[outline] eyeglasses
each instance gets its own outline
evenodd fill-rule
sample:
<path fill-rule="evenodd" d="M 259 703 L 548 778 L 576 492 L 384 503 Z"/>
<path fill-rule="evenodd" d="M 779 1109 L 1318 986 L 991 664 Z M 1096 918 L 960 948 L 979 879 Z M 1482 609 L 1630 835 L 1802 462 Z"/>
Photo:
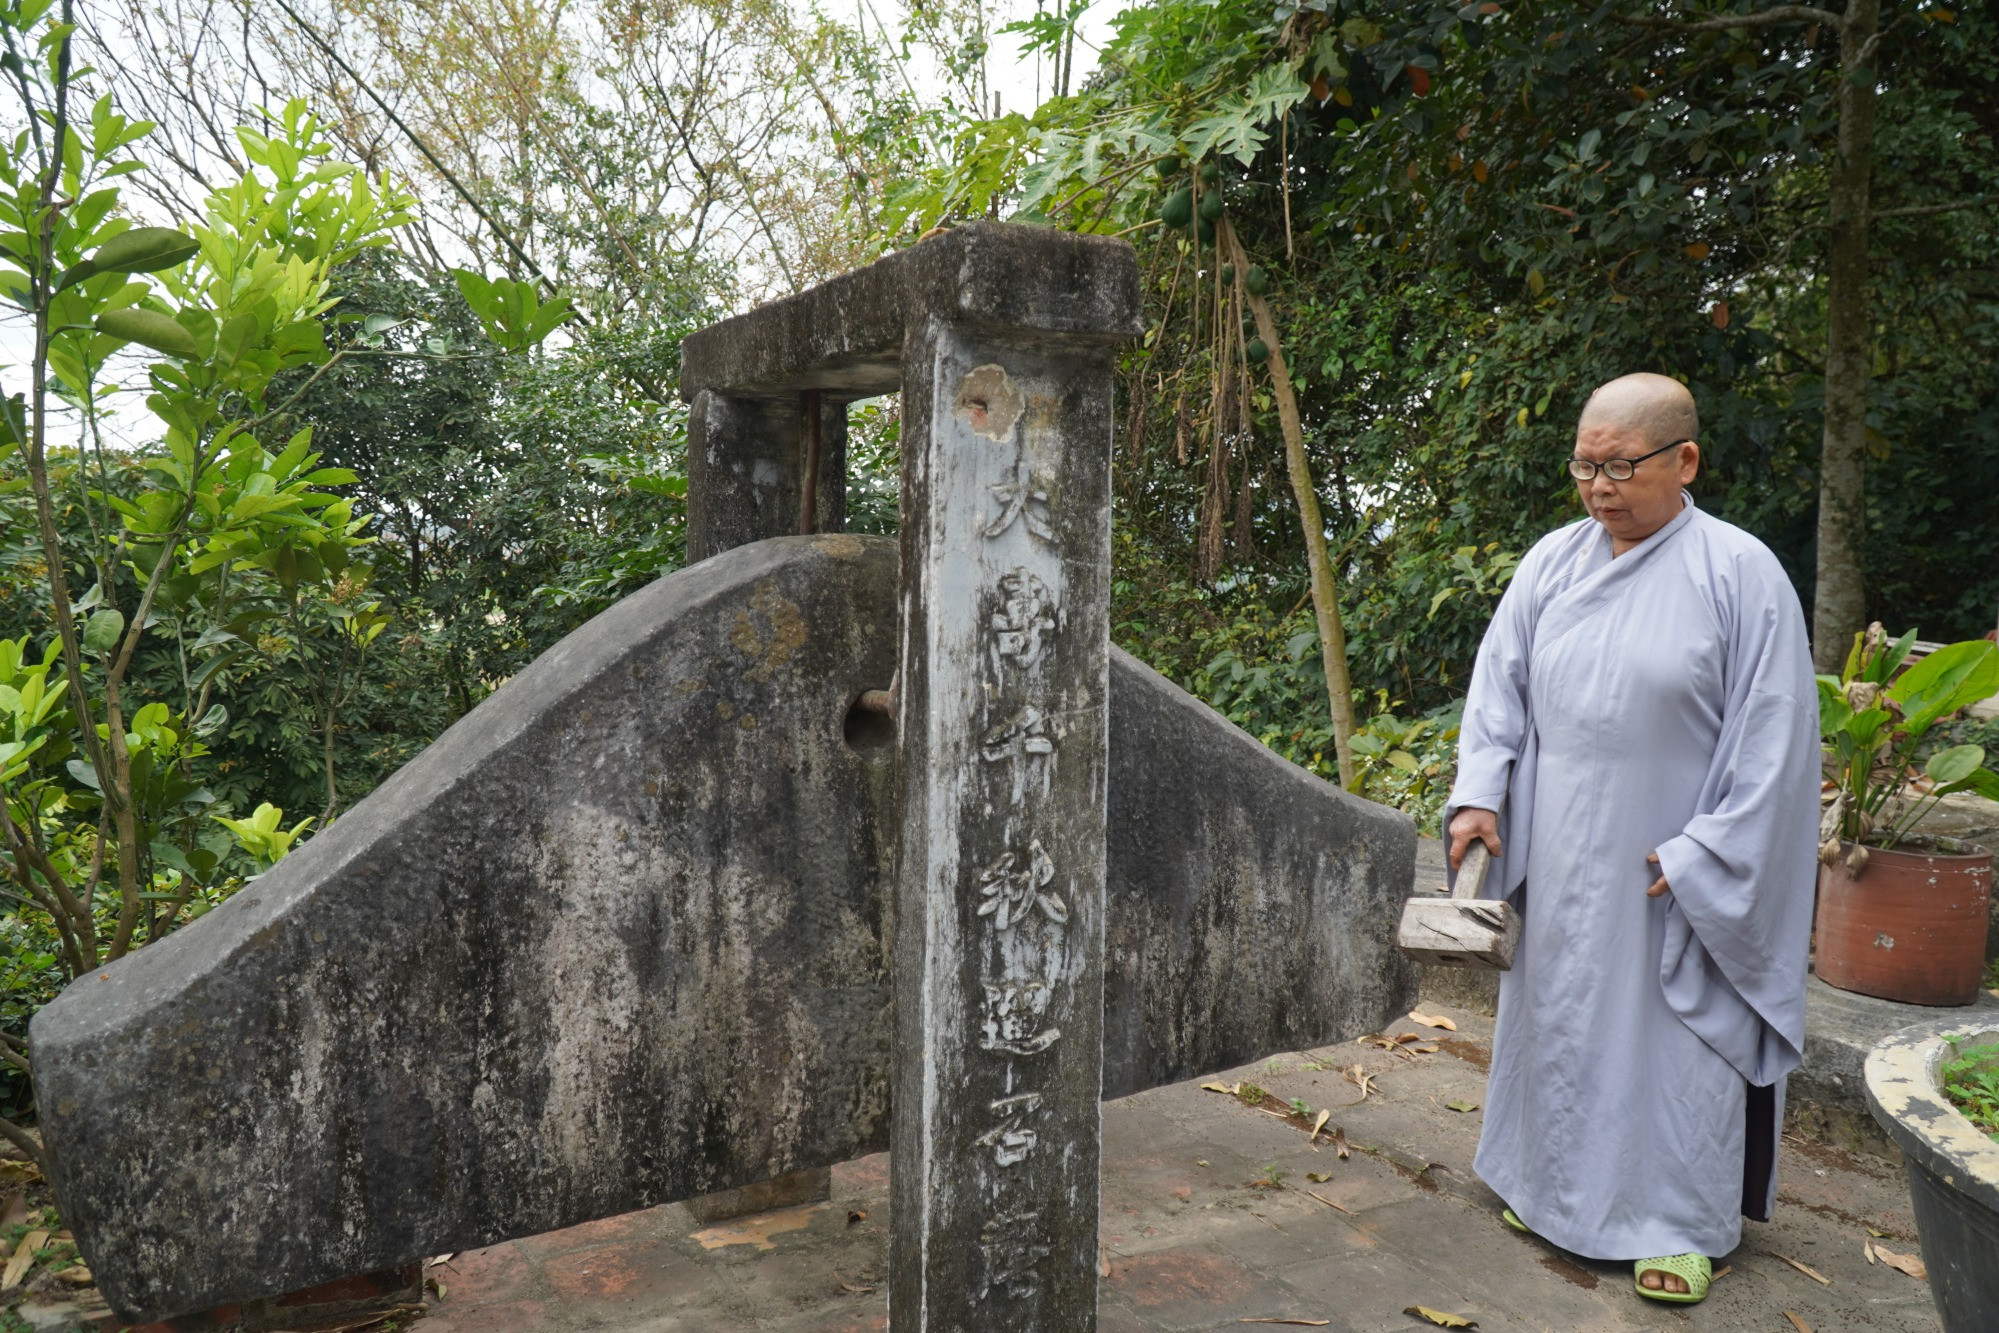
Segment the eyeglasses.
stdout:
<path fill-rule="evenodd" d="M 1575 480 L 1586 482 L 1594 479 L 1600 471 L 1614 481 L 1631 480 L 1637 464 L 1681 445 L 1695 442 L 1690 439 L 1681 439 L 1634 459 L 1615 458 L 1606 460 L 1600 464 L 1586 459 L 1572 457 L 1568 462 L 1568 471 Z"/>

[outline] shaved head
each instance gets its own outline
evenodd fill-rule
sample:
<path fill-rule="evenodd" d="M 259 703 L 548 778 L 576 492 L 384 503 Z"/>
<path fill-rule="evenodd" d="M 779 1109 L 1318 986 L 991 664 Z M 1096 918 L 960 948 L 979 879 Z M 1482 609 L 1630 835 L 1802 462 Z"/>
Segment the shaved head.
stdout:
<path fill-rule="evenodd" d="M 1640 436 L 1652 447 L 1699 438 L 1699 417 L 1693 396 L 1683 384 L 1667 376 L 1649 373 L 1636 373 L 1614 379 L 1597 388 L 1585 405 L 1579 423 L 1579 432 L 1597 427 Z"/>

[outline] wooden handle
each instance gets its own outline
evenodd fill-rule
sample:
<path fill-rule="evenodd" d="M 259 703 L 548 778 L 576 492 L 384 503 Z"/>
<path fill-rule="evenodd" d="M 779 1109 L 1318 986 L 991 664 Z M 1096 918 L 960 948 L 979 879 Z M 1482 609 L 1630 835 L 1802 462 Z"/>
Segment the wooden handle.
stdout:
<path fill-rule="evenodd" d="M 1490 864 L 1490 854 L 1482 839 L 1474 838 L 1466 852 L 1454 884 L 1452 899 L 1476 899 L 1482 890 Z"/>

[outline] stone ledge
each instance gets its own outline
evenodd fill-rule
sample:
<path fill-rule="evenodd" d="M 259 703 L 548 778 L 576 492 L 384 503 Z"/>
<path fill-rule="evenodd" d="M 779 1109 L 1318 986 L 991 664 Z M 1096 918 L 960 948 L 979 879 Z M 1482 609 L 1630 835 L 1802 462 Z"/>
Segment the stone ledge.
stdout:
<path fill-rule="evenodd" d="M 840 400 L 897 391 L 906 332 L 930 314 L 962 326 L 1016 330 L 1036 336 L 1118 342 L 1144 332 L 1136 256 L 1127 243 L 1024 224 L 968 223 L 808 290 L 703 329 L 683 340 L 679 392 L 689 402 L 702 390 L 739 394 L 773 394 L 821 388 Z"/>
<path fill-rule="evenodd" d="M 1826 984 L 1814 975 L 1807 980 L 1806 1039 L 1805 1064 L 1790 1077 L 1791 1096 L 1866 1112 L 1863 1065 L 1870 1050 L 1884 1037 L 1910 1025 L 1959 1014 L 1968 1022 L 1999 1018 L 1999 999 L 1982 990 L 1975 1004 L 1954 1009 L 1898 1003 L 1841 990 Z"/>

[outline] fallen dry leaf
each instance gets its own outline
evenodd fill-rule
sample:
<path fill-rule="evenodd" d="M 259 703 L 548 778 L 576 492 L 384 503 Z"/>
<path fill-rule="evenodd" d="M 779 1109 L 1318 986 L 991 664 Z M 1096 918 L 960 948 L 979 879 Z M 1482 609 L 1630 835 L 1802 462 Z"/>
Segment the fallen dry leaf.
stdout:
<path fill-rule="evenodd" d="M 1873 1254 L 1883 1263 L 1919 1280 L 1927 1280 L 1926 1264 L 1918 1257 L 1902 1255 L 1884 1248 L 1877 1244 L 1872 1247 Z"/>
<path fill-rule="evenodd" d="M 1360 1088 L 1362 1101 L 1372 1091 L 1376 1091 L 1375 1076 L 1369 1073 L 1363 1065 L 1355 1064 L 1344 1072 L 1346 1078 Z"/>
<path fill-rule="evenodd" d="M 1334 1129 L 1333 1142 L 1338 1158 L 1345 1161 L 1350 1155 L 1350 1146 L 1344 1134 L 1343 1127 Z"/>
<path fill-rule="evenodd" d="M 4 1205 L 0 1205 L 0 1228 L 10 1227 L 25 1220 L 28 1213 L 25 1192 L 17 1190 L 10 1195 Z"/>
<path fill-rule="evenodd" d="M 840 1293 L 845 1294 L 865 1295 L 874 1293 L 877 1289 L 873 1284 L 856 1284 L 850 1283 L 836 1275 L 837 1288 Z"/>
<path fill-rule="evenodd" d="M 1889 1237 L 1891 1233 L 1876 1228 L 1870 1225 L 1866 1228 L 1870 1237 L 1877 1238 L 1884 1238 Z"/>
<path fill-rule="evenodd" d="M 1877 1262 L 1873 1247 L 1873 1243 L 1871 1239 L 1863 1239 L 1863 1256 L 1871 1266 Z"/>
<path fill-rule="evenodd" d="M 1248 1317 L 1239 1319 L 1238 1323 L 1253 1324 L 1276 1324 L 1321 1327 L 1329 1325 L 1330 1320 L 1290 1317 Z"/>
<path fill-rule="evenodd" d="M 1732 1272 L 1732 1265 L 1724 1265 L 1719 1269 L 1714 1271 L 1710 1277 L 1710 1282 L 1718 1281 Z"/>
<path fill-rule="evenodd" d="M 0 1291 L 10 1290 L 19 1285 L 33 1263 L 36 1251 L 47 1242 L 50 1233 L 46 1230 L 36 1230 L 29 1232 L 21 1239 L 0 1278 Z"/>
<path fill-rule="evenodd" d="M 1458 1315 L 1438 1311 L 1422 1306 L 1411 1306 L 1404 1309 L 1405 1314 L 1416 1316 L 1440 1327 L 1458 1329 L 1478 1329 L 1477 1322 Z"/>
<path fill-rule="evenodd" d="M 1315 1183 L 1324 1183 L 1330 1181 L 1331 1177 L 1329 1173 L 1311 1172 L 1307 1172 L 1307 1179 Z"/>
<path fill-rule="evenodd" d="M 868 1215 L 865 1209 L 855 1209 L 849 1211 L 847 1223 L 850 1228 L 865 1221 Z"/>
<path fill-rule="evenodd" d="M 1445 1107 L 1456 1112 L 1465 1113 L 1477 1111 L 1479 1104 L 1461 1099 L 1454 1099 L 1448 1102 L 1444 1103 Z"/>
<path fill-rule="evenodd" d="M 447 1286 L 434 1276 L 424 1278 L 424 1287 L 431 1292 L 437 1300 L 442 1301 L 447 1295 Z"/>
<path fill-rule="evenodd" d="M 1311 1197 L 1324 1204 L 1337 1210 L 1350 1215 L 1351 1211 L 1340 1204 L 1314 1191 L 1308 1190 L 1304 1192 Z"/>
<path fill-rule="evenodd" d="M 1408 1016 L 1409 1020 L 1424 1026 L 1443 1029 L 1449 1031 L 1457 1032 L 1457 1026 L 1453 1020 L 1445 1016 L 1427 1014 L 1419 1009 L 1410 1011 Z"/>
<path fill-rule="evenodd" d="M 1801 1317 L 1793 1311 L 1787 1310 L 1783 1312 L 1786 1317 L 1794 1326 L 1798 1333 L 1813 1333 L 1811 1326 Z"/>
<path fill-rule="evenodd" d="M 1106 1248 L 1100 1246 L 1098 1268 L 1099 1276 L 1108 1279 L 1111 1275 L 1111 1267 L 1109 1254 Z"/>
<path fill-rule="evenodd" d="M 1240 1084 L 1231 1085 L 1218 1082 L 1206 1082 L 1201 1085 L 1202 1090 L 1231 1095 L 1235 1095 L 1240 1088 Z"/>
<path fill-rule="evenodd" d="M 1441 1049 L 1439 1045 L 1433 1042 L 1429 1042 L 1409 1046 L 1405 1048 L 1406 1052 L 1412 1054 L 1429 1054 L 1436 1053 Z"/>
<path fill-rule="evenodd" d="M 1778 1258 L 1798 1271 L 1824 1285 L 1831 1285 L 1831 1280 L 1809 1266 L 1797 1260 L 1785 1255 L 1772 1252 L 1773 1257 Z"/>
<path fill-rule="evenodd" d="M 456 1256 L 454 1251 L 434 1256 L 426 1261 L 426 1266 L 431 1267 L 441 1266 L 450 1262 Z"/>
<path fill-rule="evenodd" d="M 58 1280 L 74 1286 L 87 1286 L 93 1282 L 93 1275 L 87 1267 L 81 1264 L 76 1264 L 58 1271 L 54 1275 Z"/>
<path fill-rule="evenodd" d="M 1330 1117 L 1330 1111 L 1323 1109 L 1317 1113 L 1308 1141 L 1308 1146 L 1312 1145 Z"/>

